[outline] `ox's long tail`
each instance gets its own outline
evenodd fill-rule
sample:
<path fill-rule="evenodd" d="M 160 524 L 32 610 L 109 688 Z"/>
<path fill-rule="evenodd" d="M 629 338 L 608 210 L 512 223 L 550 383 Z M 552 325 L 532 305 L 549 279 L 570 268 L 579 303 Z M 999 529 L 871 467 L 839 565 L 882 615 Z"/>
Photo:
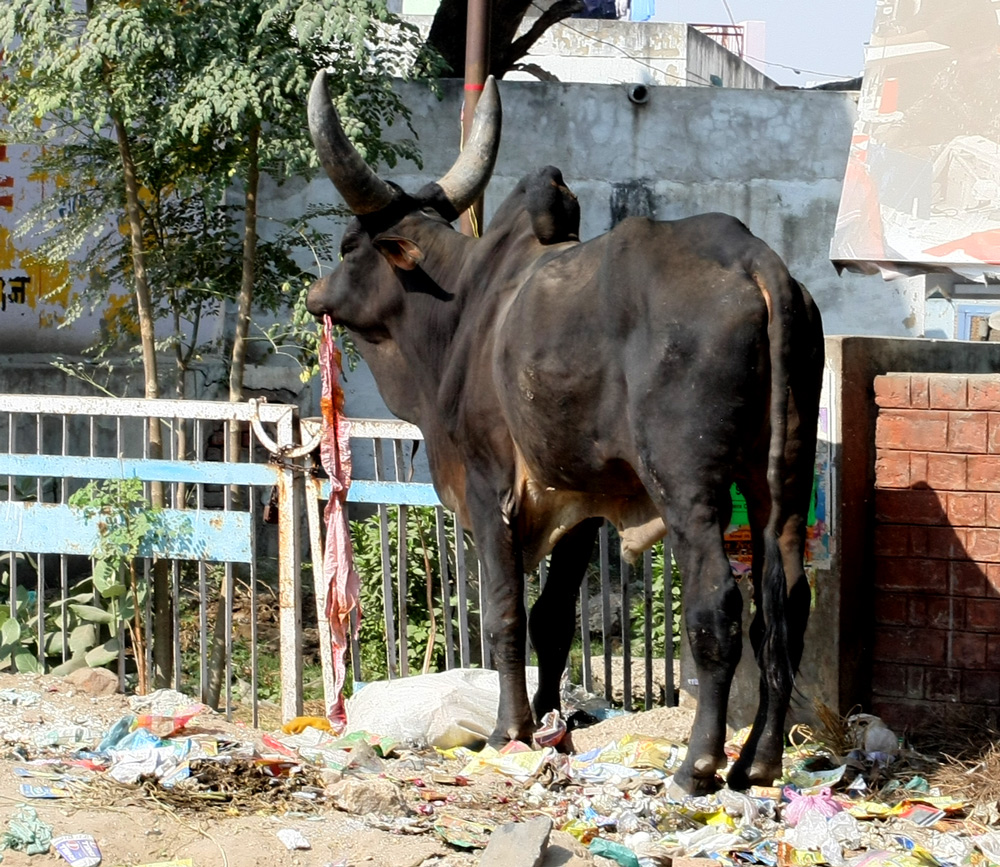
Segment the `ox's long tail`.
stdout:
<path fill-rule="evenodd" d="M 795 674 L 789 651 L 786 616 L 787 582 L 778 537 L 781 530 L 780 524 L 787 516 L 784 512 L 785 457 L 788 432 L 788 415 L 790 396 L 790 368 L 792 356 L 792 324 L 797 304 L 797 286 L 779 257 L 768 248 L 754 257 L 750 273 L 768 302 L 769 317 L 768 335 L 771 372 L 770 435 L 767 469 L 767 479 L 771 500 L 771 507 L 767 524 L 764 530 L 764 560 L 760 601 L 764 622 L 764 634 L 758 650 L 758 664 L 771 689 L 784 696 L 790 695 Z"/>

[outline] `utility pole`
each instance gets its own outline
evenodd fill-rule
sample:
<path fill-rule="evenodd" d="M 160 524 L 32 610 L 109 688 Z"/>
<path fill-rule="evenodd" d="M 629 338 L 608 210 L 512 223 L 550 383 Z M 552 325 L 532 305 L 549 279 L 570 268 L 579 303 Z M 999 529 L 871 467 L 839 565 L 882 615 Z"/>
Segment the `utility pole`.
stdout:
<path fill-rule="evenodd" d="M 488 73 L 491 11 L 491 0 L 468 0 L 466 40 L 464 99 L 462 114 L 462 142 L 463 148 L 469 136 L 475 111 Z M 464 234 L 476 237 L 480 236 L 483 214 L 483 200 L 481 198 L 460 216 L 460 229 Z"/>

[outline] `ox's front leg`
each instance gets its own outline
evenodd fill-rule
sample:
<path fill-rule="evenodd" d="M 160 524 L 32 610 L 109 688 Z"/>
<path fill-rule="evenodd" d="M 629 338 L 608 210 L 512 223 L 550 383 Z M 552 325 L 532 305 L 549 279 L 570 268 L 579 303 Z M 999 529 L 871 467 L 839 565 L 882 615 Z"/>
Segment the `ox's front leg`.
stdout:
<path fill-rule="evenodd" d="M 529 623 L 531 639 L 538 656 L 539 686 L 533 701 L 533 708 L 536 718 L 540 721 L 544 714 L 553 709 L 561 710 L 560 684 L 576 629 L 576 602 L 580 585 L 586 571 L 602 521 L 599 517 L 580 522 L 558 541 L 552 552 L 546 583 L 531 612 Z"/>
<path fill-rule="evenodd" d="M 467 502 L 480 561 L 484 595 L 483 627 L 490 645 L 494 664 L 499 674 L 500 695 L 496 727 L 489 740 L 490 745 L 500 746 L 512 740 L 530 741 L 534 728 L 534 724 L 527 694 L 525 674 L 526 614 L 523 600 L 524 586 L 523 560 L 514 517 L 504 504 L 510 500 L 486 485 L 474 485 L 471 480 L 467 490 Z"/>

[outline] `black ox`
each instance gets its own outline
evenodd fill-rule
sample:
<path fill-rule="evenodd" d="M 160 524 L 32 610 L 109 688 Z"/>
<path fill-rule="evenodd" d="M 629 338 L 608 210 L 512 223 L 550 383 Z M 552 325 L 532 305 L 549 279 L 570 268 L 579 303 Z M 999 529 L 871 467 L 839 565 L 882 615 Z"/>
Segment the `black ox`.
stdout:
<path fill-rule="evenodd" d="M 487 599 L 484 623 L 500 678 L 498 721 L 491 743 L 530 739 L 537 719 L 559 705 L 559 684 L 574 632 L 574 605 L 602 518 L 618 527 L 627 556 L 634 557 L 669 531 L 684 581 L 684 619 L 700 686 L 688 755 L 674 780 L 684 791 L 704 793 L 720 785 L 728 694 L 742 647 L 741 597 L 722 543 L 731 512 L 730 485 L 736 482 L 748 501 L 753 547 L 752 585 L 757 607 L 750 633 L 761 671 L 759 707 L 749 740 L 728 777 L 729 786 L 770 785 L 779 774 L 784 724 L 809 609 L 810 592 L 803 568 L 805 518 L 811 493 L 823 348 L 819 311 L 776 254 L 732 216 L 709 214 L 665 223 L 632 217 L 593 241 L 578 240 L 579 205 L 554 167 L 526 175 L 500 207 L 480 239 L 463 236 L 449 224 L 480 195 L 494 169 L 502 114 L 496 84 L 489 80 L 477 111 L 471 140 L 448 174 L 412 195 L 378 178 L 346 139 L 320 73 L 310 94 L 308 123 L 322 164 L 355 216 L 343 235 L 340 267 L 310 287 L 308 309 L 347 327 L 370 366 L 387 407 L 422 430 L 436 490 L 476 539 Z M 546 587 L 527 618 L 523 603 L 524 573 L 552 552 Z M 526 628 L 538 653 L 539 687 L 530 705 L 524 679 Z"/>

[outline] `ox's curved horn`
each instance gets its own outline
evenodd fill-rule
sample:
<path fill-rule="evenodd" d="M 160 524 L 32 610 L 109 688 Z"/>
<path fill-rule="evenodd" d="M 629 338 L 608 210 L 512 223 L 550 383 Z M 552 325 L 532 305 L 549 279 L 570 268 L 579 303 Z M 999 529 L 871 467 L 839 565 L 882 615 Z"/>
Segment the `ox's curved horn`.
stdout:
<path fill-rule="evenodd" d="M 454 165 L 437 183 L 457 213 L 463 213 L 479 198 L 491 177 L 498 152 L 502 120 L 502 112 L 499 94 L 495 79 L 491 74 L 487 79 L 475 112 L 471 133 Z"/>
<path fill-rule="evenodd" d="M 327 91 L 325 70 L 320 70 L 316 75 L 311 87 L 308 103 L 308 119 L 310 132 L 321 164 L 350 209 L 357 216 L 376 212 L 387 206 L 396 196 L 395 190 L 378 176 L 367 164 L 345 135 L 338 116 Z"/>

